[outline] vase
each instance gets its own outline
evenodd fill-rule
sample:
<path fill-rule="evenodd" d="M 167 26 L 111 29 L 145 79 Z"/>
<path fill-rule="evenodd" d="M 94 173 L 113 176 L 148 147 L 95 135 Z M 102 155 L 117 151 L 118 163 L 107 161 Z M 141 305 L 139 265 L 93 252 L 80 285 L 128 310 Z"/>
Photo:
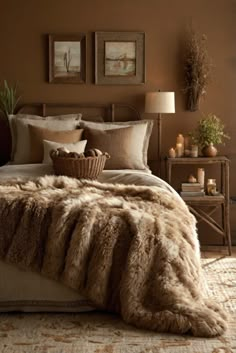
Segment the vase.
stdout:
<path fill-rule="evenodd" d="M 187 110 L 192 111 L 190 112 L 194 112 L 198 110 L 199 110 L 200 97 L 200 93 L 199 88 L 198 86 L 193 86 L 195 87 L 191 87 L 188 91 L 187 102 Z"/>
<path fill-rule="evenodd" d="M 210 145 L 204 147 L 202 150 L 202 154 L 206 157 L 214 157 L 216 156 L 218 151 L 217 151 L 216 147 L 214 147 L 213 143 L 208 144 Z"/>

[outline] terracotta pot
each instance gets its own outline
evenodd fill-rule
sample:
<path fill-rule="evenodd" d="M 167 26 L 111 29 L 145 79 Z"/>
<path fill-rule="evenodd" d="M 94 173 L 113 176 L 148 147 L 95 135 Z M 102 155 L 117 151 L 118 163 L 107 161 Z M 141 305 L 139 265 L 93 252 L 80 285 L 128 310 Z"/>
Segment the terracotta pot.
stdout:
<path fill-rule="evenodd" d="M 218 151 L 217 151 L 216 147 L 214 147 L 213 143 L 208 144 L 210 145 L 204 147 L 202 150 L 202 154 L 206 157 L 214 157 L 216 156 Z"/>

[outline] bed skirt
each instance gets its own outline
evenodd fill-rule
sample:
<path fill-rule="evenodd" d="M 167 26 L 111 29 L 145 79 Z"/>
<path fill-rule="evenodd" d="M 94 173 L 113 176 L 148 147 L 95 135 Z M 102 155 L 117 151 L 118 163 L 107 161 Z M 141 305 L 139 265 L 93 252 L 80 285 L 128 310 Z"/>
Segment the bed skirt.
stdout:
<path fill-rule="evenodd" d="M 94 310 L 90 303 L 77 292 L 65 286 L 58 282 L 43 277 L 36 273 L 22 270 L 14 266 L 1 261 L 0 262 L 0 311 L 3 312 L 15 311 L 32 312 L 82 312 Z"/>

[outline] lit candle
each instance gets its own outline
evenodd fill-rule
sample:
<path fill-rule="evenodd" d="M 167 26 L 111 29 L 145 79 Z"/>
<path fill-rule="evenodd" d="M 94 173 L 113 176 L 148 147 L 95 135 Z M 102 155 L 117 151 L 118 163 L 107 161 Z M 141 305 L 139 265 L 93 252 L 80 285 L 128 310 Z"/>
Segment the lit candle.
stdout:
<path fill-rule="evenodd" d="M 197 173 L 197 179 L 200 184 L 202 189 L 204 189 L 205 172 L 204 168 L 198 168 Z"/>
<path fill-rule="evenodd" d="M 174 148 L 170 148 L 169 151 L 169 157 L 171 158 L 175 158 L 176 156 L 176 152 Z"/>
<path fill-rule="evenodd" d="M 207 194 L 212 196 L 216 194 L 216 179 L 208 179 L 207 184 Z"/>
<path fill-rule="evenodd" d="M 177 143 L 176 146 L 176 155 L 177 157 L 181 157 L 183 154 L 183 147 L 182 143 Z"/>
<path fill-rule="evenodd" d="M 177 137 L 176 142 L 176 146 L 177 148 L 177 144 L 181 144 L 182 147 L 181 156 L 178 157 L 180 157 L 184 155 L 184 136 L 182 134 L 178 134 Z"/>
<path fill-rule="evenodd" d="M 176 141 L 176 144 L 181 143 L 183 146 L 184 144 L 184 138 L 182 134 L 178 134 Z"/>

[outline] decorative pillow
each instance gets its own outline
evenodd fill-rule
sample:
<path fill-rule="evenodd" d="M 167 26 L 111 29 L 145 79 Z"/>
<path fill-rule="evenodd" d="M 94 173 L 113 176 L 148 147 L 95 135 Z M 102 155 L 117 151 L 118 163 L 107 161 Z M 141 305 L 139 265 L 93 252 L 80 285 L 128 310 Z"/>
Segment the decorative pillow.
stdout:
<path fill-rule="evenodd" d="M 29 163 L 41 163 L 43 159 L 44 154 L 43 145 L 43 140 L 47 140 L 62 143 L 74 143 L 80 141 L 82 135 L 83 129 L 79 129 L 63 131 L 55 131 L 34 126 L 29 124 L 28 126 L 30 137 L 30 159 Z"/>
<path fill-rule="evenodd" d="M 143 165 L 144 163 L 146 169 L 149 169 L 147 162 L 148 160 L 148 156 L 147 156 L 150 137 L 152 132 L 153 124 L 153 120 L 140 120 L 136 121 L 118 122 L 106 122 L 102 123 L 96 122 L 92 122 L 81 120 L 79 124 L 81 128 L 88 128 L 102 130 L 118 129 L 123 128 L 129 126 L 134 126 L 135 129 L 137 125 L 138 126 L 137 128 L 140 134 L 136 142 L 142 146 L 143 160 Z"/>
<path fill-rule="evenodd" d="M 143 143 L 139 141 L 141 134 L 142 136 L 143 127 L 141 124 L 136 126 L 132 126 L 113 129 L 102 130 L 96 129 L 85 128 L 83 136 L 87 141 L 86 149 L 97 148 L 103 152 L 107 152 L 110 154 L 111 158 L 106 162 L 105 169 L 146 169 L 146 166 L 143 161 Z"/>
<path fill-rule="evenodd" d="M 52 164 L 52 161 L 50 157 L 50 151 L 54 149 L 56 150 L 57 148 L 64 147 L 71 152 L 83 153 L 84 152 L 87 141 L 88 140 L 84 140 L 74 143 L 61 143 L 45 140 L 43 140 L 44 155 L 43 162 L 43 163 L 48 164 Z"/>
<path fill-rule="evenodd" d="M 83 114 L 72 114 L 55 116 L 51 116 L 43 117 L 34 115 L 22 114 L 15 115 L 10 115 L 8 116 L 12 140 L 12 148 L 11 159 L 14 164 L 18 164 L 29 163 L 29 146 L 30 148 L 28 125 L 29 124 L 46 128 L 53 130 L 73 130 L 78 126 L 78 122 L 81 118 Z"/>

